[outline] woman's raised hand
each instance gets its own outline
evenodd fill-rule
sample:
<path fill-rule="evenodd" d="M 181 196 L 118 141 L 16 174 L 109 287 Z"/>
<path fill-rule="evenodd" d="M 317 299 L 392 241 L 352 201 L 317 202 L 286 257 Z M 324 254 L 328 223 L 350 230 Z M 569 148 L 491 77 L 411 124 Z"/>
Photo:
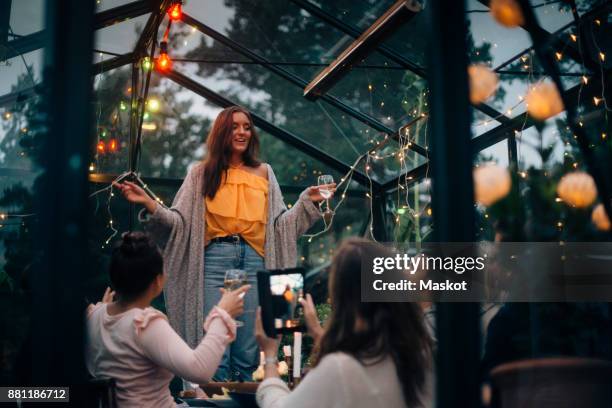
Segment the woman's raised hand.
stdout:
<path fill-rule="evenodd" d="M 119 189 L 126 200 L 133 203 L 140 204 L 145 204 L 146 201 L 150 200 L 150 198 L 143 189 L 139 186 L 133 183 L 128 181 L 124 181 L 123 183 L 116 183 L 115 186 Z"/>
<path fill-rule="evenodd" d="M 229 291 L 222 288 L 220 289 L 223 294 L 217 306 L 222 309 L 224 309 L 233 319 L 240 315 L 244 312 L 244 294 L 250 289 L 251 285 L 245 285 L 233 291 Z"/>
<path fill-rule="evenodd" d="M 137 204 L 141 204 L 145 206 L 149 212 L 153 213 L 155 211 L 156 205 L 155 201 L 139 186 L 137 184 L 127 181 L 122 182 L 124 183 L 116 183 L 115 185 L 121 192 L 124 198 L 128 201 Z"/>
<path fill-rule="evenodd" d="M 308 333 L 313 339 L 317 343 L 323 334 L 323 329 L 319 321 L 316 309 L 314 303 L 310 294 L 306 294 L 306 298 L 299 301 L 303 305 L 304 315 L 304 319 L 307 327 Z"/>

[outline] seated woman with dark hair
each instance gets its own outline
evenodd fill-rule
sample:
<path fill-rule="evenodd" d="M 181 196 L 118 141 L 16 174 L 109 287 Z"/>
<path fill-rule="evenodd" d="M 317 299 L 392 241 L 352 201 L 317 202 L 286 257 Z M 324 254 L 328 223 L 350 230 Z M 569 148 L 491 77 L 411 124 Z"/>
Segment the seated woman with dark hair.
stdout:
<path fill-rule="evenodd" d="M 422 311 L 418 303 L 370 302 L 361 302 L 361 258 L 365 250 L 385 253 L 385 249 L 376 243 L 362 239 L 353 238 L 345 241 L 339 248 L 332 261 L 329 279 L 329 293 L 332 311 L 325 329 L 320 326 L 310 294 L 303 304 L 308 333 L 315 339 L 317 351 L 315 366 L 292 393 L 281 379 L 276 368 L 278 340 L 267 337 L 263 331 L 260 314 L 256 322 L 256 338 L 265 355 L 264 380 L 257 390 L 257 402 L 261 408 L 349 407 L 354 408 L 363 407 L 396 408 L 421 406 L 431 360 L 432 342 L 425 325 Z"/>
<path fill-rule="evenodd" d="M 110 265 L 110 280 L 118 298 L 113 303 L 107 295 L 103 302 L 90 306 L 87 313 L 87 325 L 88 343 L 86 361 L 89 372 L 95 377 L 108 377 L 116 379 L 118 407 L 159 407 L 167 408 L 176 406 L 168 387 L 175 374 L 192 382 L 203 383 L 209 381 L 217 369 L 226 347 L 236 337 L 236 325 L 233 318 L 243 312 L 243 295 L 249 288 L 248 284 L 233 292 L 225 292 L 217 305 L 209 314 L 204 324 L 206 335 L 194 350 L 189 347 L 169 324 L 165 315 L 149 305 L 160 294 L 166 280 L 160 251 L 144 232 L 126 233 L 119 245 L 114 249 Z"/>

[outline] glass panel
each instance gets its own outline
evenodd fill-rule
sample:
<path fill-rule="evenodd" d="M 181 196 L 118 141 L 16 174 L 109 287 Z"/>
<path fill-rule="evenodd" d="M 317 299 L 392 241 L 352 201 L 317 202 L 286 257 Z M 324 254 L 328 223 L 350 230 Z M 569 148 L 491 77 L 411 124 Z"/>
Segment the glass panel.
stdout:
<path fill-rule="evenodd" d="M 22 36 L 38 32 L 44 28 L 44 0 L 19 0 L 17 1 L 12 1 L 11 5 L 10 28 L 13 34 Z"/>
<path fill-rule="evenodd" d="M 0 96 L 23 89 L 30 88 L 36 84 L 41 80 L 43 59 L 43 50 L 39 49 L 32 52 L 15 57 L 8 60 L 0 65 Z"/>
<path fill-rule="evenodd" d="M 40 181 L 35 183 L 46 153 L 42 150 L 46 129 L 40 120 L 48 114 L 42 110 L 42 102 L 38 94 L 23 93 L 15 99 L 0 106 L 0 331 L 0 384 L 17 384 L 17 372 L 30 369 L 22 366 L 29 350 L 23 346 L 28 342 L 28 332 L 30 327 L 32 299 L 31 288 L 32 268 L 40 259 L 34 245 L 38 218 L 35 213 L 35 204 L 40 197 Z M 0 63 L 0 96 L 13 92 L 31 88 L 35 83 L 40 84 L 42 77 L 43 48 Z M 44 12 L 43 1 L 15 0 L 12 4 L 10 19 L 10 32 L 17 35 L 27 35 L 44 29 Z M 9 35 L 9 42 L 17 37 Z"/>
<path fill-rule="evenodd" d="M 428 65 L 427 60 L 427 52 L 428 42 L 421 40 L 429 36 L 429 30 L 427 12 L 424 10 L 417 14 L 408 22 L 404 24 L 382 44 L 390 48 L 412 62 L 421 67 L 425 67 Z"/>
<path fill-rule="evenodd" d="M 508 144 L 507 140 L 503 140 L 479 152 L 476 159 L 475 163 L 480 163 L 493 162 L 503 167 L 509 167 Z"/>
<path fill-rule="evenodd" d="M 308 13 L 290 2 L 274 1 L 264 3 L 253 0 L 239 0 L 230 2 L 229 7 L 221 5 L 221 0 L 207 1 L 207 8 L 199 7 L 197 2 L 189 2 L 184 9 L 190 15 L 272 62 L 282 63 L 286 69 L 300 76 L 307 81 L 314 77 L 318 71 L 331 62 L 353 39 Z M 272 20 L 262 21 L 261 15 L 274 16 Z M 198 55 L 205 56 L 210 49 L 202 48 Z M 208 5 L 220 13 L 216 14 L 209 12 Z"/>
<path fill-rule="evenodd" d="M 94 82 L 93 102 L 94 106 L 95 122 L 94 130 L 96 134 L 92 148 L 92 162 L 89 170 L 94 173 L 100 173 L 119 174 L 125 172 L 128 168 L 129 124 L 129 112 L 131 93 L 131 67 L 122 67 L 96 76 Z"/>
<path fill-rule="evenodd" d="M 517 139 L 517 148 L 519 163 L 519 169 L 526 170 L 531 167 L 539 169 L 543 168 L 543 158 L 545 158 L 547 167 L 556 163 L 562 163 L 565 157 L 565 152 L 573 150 L 563 142 L 561 135 L 567 132 L 565 121 L 565 112 L 546 121 L 542 133 L 538 132 L 536 128 L 532 127 L 518 134 Z"/>
<path fill-rule="evenodd" d="M 149 14 L 146 14 L 98 30 L 95 33 L 94 50 L 123 54 L 133 51 L 142 30 L 148 20 Z"/>
<path fill-rule="evenodd" d="M 365 59 L 364 63 L 352 69 L 341 80 L 336 83 L 329 93 L 336 96 L 356 110 L 366 113 L 391 129 L 396 130 L 428 110 L 427 103 L 427 84 L 425 80 L 409 71 L 399 67 L 394 63 L 389 62 L 376 53 Z"/>
<path fill-rule="evenodd" d="M 543 2 L 540 7 L 535 7 L 535 14 L 542 28 L 549 32 L 553 32 L 556 31 L 567 24 L 573 21 L 573 17 L 569 8 L 567 5 L 557 4 L 546 4 Z"/>
<path fill-rule="evenodd" d="M 372 0 L 367 0 L 349 1 L 346 0 L 342 1 L 311 1 L 325 11 L 343 22 L 350 24 L 363 31 L 365 30 L 390 8 L 395 2 L 391 0 L 384 0 L 380 1 Z"/>
<path fill-rule="evenodd" d="M 520 28 L 514 28 L 510 29 L 503 26 L 498 23 L 493 18 L 486 7 L 476 0 L 468 0 L 467 4 L 469 27 L 475 47 L 483 48 L 479 52 L 487 51 L 490 54 L 484 62 L 491 63 L 491 66 L 497 66 L 509 59 L 522 50 L 530 46 L 531 42 L 528 33 Z"/>
<path fill-rule="evenodd" d="M 388 225 L 392 226 L 391 236 L 394 241 L 415 243 L 426 242 L 432 231 L 431 190 L 431 180 L 427 178 L 406 188 L 403 187 L 388 195 Z"/>

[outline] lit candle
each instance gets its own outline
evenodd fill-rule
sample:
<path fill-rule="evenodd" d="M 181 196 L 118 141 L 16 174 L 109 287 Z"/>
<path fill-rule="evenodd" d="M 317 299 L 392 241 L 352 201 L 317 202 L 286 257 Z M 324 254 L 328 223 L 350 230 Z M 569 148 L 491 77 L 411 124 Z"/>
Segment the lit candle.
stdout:
<path fill-rule="evenodd" d="M 301 378 L 301 358 L 302 336 L 302 332 L 294 332 L 293 359 L 293 378 Z"/>

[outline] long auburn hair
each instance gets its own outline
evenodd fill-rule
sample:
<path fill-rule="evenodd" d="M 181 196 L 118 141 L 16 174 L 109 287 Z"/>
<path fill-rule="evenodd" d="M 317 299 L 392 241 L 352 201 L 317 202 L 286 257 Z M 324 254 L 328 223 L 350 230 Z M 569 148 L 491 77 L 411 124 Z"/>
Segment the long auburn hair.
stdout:
<path fill-rule="evenodd" d="M 376 302 L 361 302 L 361 286 L 360 281 L 361 259 L 365 251 L 375 251 L 382 254 L 388 251 L 380 245 L 362 238 L 349 238 L 342 243 L 333 259 L 328 283 L 332 309 L 325 331 L 317 348 L 315 359 L 317 365 L 325 355 L 335 352 L 344 352 L 353 356 L 363 364 L 374 364 L 389 356 L 393 360 L 407 406 L 419 405 L 421 393 L 426 382 L 427 370 L 431 366 L 432 340 L 425 325 L 422 311 L 418 303 Z M 362 320 L 363 325 L 355 326 L 358 317 Z"/>
<path fill-rule="evenodd" d="M 249 120 L 251 136 L 248 146 L 242 157 L 245 165 L 252 167 L 256 167 L 260 165 L 258 158 L 259 150 L 259 137 L 255 129 L 251 115 L 245 108 L 238 106 L 231 106 L 221 111 L 215 120 L 206 140 L 207 151 L 207 155 L 204 161 L 203 191 L 204 195 L 212 199 L 221 185 L 222 177 L 224 177 L 229 166 L 232 150 L 233 114 L 239 112 L 245 114 Z"/>

